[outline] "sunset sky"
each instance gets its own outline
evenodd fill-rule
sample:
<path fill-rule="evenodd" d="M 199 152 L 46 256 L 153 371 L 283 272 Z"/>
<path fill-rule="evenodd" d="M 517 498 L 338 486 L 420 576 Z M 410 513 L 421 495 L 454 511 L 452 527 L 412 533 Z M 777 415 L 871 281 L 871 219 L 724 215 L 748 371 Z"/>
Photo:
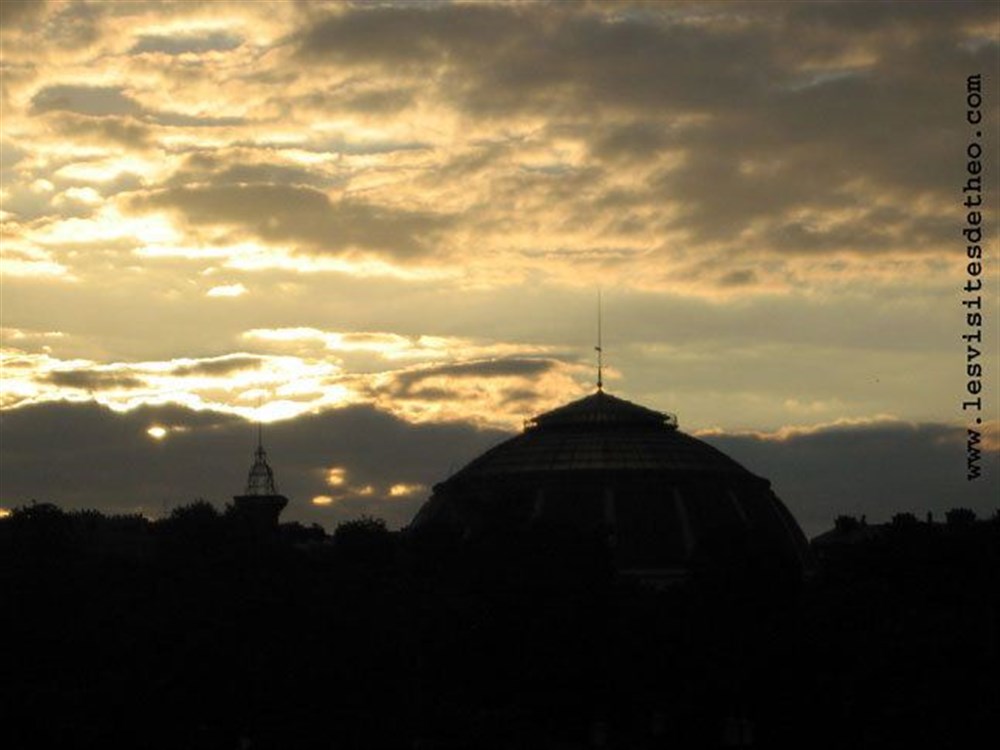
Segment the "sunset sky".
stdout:
<path fill-rule="evenodd" d="M 837 513 L 866 513 L 871 521 L 965 505 L 988 517 L 998 497 L 997 193 L 1000 11 L 996 3 L 625 3 L 5 2 L 2 18 L 3 419 L 1 508 L 37 501 L 156 516 L 201 496 L 221 506 L 243 487 L 259 418 L 280 489 L 292 499 L 283 517 L 327 526 L 366 512 L 405 526 L 434 483 L 522 425 L 523 419 L 594 390 L 597 295 L 602 290 L 607 391 L 653 408 L 677 413 L 682 430 L 705 438 L 768 479 L 811 535 L 828 528 Z M 965 280 L 966 77 L 983 73 L 988 274 L 985 479 L 966 482 L 962 284 Z"/>

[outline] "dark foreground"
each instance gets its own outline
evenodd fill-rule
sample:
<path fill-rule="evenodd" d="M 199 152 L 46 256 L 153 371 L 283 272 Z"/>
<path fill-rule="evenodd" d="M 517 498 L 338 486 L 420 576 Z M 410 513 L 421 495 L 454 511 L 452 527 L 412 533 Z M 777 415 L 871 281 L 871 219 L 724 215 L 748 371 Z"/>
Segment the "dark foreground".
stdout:
<path fill-rule="evenodd" d="M 225 517 L 195 505 L 160 523 L 63 513 L 50 506 L 34 506 L 0 522 L 0 553 L 3 746 L 17 748 L 506 748 L 969 748 L 997 735 L 1000 524 L 994 521 L 949 526 L 912 523 L 826 556 L 816 577 L 798 588 L 748 559 L 697 571 L 691 584 L 660 592 L 614 577 L 602 546 L 552 529 L 461 546 L 445 539 L 410 542 L 370 521 L 345 525 L 330 539 L 316 529 L 284 526 L 281 536 L 264 541 Z"/>

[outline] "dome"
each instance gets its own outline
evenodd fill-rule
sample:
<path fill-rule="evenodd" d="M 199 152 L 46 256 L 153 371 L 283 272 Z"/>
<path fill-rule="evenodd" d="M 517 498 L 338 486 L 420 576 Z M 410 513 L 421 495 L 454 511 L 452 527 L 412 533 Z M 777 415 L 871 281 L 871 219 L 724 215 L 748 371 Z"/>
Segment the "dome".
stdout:
<path fill-rule="evenodd" d="M 723 564 L 747 554 L 802 573 L 810 561 L 807 541 L 793 518 L 767 482 L 712 446 L 680 431 L 675 416 L 638 405 L 600 391 L 528 420 L 522 433 L 493 447 L 434 488 L 433 495 L 419 511 L 410 529 L 416 534 L 435 528 L 451 528 L 467 540 L 502 529 L 561 526 L 604 538 L 619 572 L 647 577 L 682 577 L 698 566 Z"/>
<path fill-rule="evenodd" d="M 536 417 L 528 422 L 522 434 L 491 449 L 450 478 L 445 484 L 460 483 L 478 478 L 509 478 L 514 475 L 554 472 L 688 471 L 747 474 L 745 469 L 716 449 L 679 431 L 676 416 L 654 411 L 602 392 L 597 393 Z"/>

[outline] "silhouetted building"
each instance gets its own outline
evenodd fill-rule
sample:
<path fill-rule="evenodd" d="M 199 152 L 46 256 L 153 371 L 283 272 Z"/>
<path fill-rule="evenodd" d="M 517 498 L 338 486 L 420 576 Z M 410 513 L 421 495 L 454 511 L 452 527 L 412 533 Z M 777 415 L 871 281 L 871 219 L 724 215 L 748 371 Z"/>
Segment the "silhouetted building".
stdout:
<path fill-rule="evenodd" d="M 892 542 L 892 537 L 915 539 L 922 537 L 926 540 L 935 537 L 958 539 L 967 531 L 988 526 L 993 521 L 977 520 L 975 512 L 968 508 L 952 508 L 945 513 L 945 523 L 936 522 L 932 512 L 927 512 L 922 523 L 913 512 L 900 512 L 893 514 L 888 523 L 868 524 L 864 515 L 859 519 L 844 514 L 835 519 L 834 528 L 813 537 L 809 544 L 820 563 L 838 561 L 856 554 L 858 550 Z"/>
<path fill-rule="evenodd" d="M 685 578 L 695 570 L 778 569 L 799 576 L 812 565 L 808 542 L 791 514 L 771 490 L 769 481 L 755 475 L 717 449 L 678 430 L 677 418 L 610 395 L 599 388 L 598 392 L 531 419 L 521 434 L 496 446 L 435 487 L 432 496 L 415 517 L 410 533 L 448 529 L 466 541 L 504 529 L 515 532 L 533 527 L 561 528 L 604 541 L 619 573 L 661 582 Z"/>
<path fill-rule="evenodd" d="M 821 561 L 850 548 L 869 544 L 883 536 L 885 531 L 885 524 L 868 524 L 864 516 L 859 520 L 851 516 L 841 515 L 835 519 L 834 528 L 818 535 L 811 540 L 810 544 L 817 558 Z M 934 522 L 928 519 L 928 525 Z"/>
<path fill-rule="evenodd" d="M 236 515 L 245 517 L 256 532 L 269 533 L 277 530 L 280 513 L 288 503 L 288 499 L 279 493 L 276 487 L 273 470 L 268 463 L 262 441 L 260 429 L 258 429 L 258 444 L 254 454 L 254 461 L 249 472 L 245 493 L 235 496 L 233 509 Z"/>

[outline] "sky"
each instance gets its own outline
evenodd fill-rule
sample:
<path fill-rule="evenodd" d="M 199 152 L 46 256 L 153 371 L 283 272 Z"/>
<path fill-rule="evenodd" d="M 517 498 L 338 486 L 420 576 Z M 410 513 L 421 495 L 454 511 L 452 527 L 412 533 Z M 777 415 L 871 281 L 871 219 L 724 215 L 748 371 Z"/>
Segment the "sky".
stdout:
<path fill-rule="evenodd" d="M 772 485 L 811 536 L 844 512 L 882 522 L 898 511 L 939 514 L 961 505 L 989 517 L 1000 504 L 997 183 L 1000 10 L 995 3 L 700 2 L 652 3 L 4 2 L 0 25 L 2 284 L 1 512 L 31 501 L 156 517 L 200 497 L 222 506 L 245 485 L 259 419 L 279 489 L 292 500 L 282 518 L 333 527 L 365 513 L 404 527 L 438 481 L 522 427 L 524 419 L 594 391 L 597 300 L 601 296 L 606 391 L 679 417 L 680 428 L 723 449 Z M 981 141 L 985 161 L 983 478 L 966 481 L 965 251 L 966 80 L 983 74 Z"/>

